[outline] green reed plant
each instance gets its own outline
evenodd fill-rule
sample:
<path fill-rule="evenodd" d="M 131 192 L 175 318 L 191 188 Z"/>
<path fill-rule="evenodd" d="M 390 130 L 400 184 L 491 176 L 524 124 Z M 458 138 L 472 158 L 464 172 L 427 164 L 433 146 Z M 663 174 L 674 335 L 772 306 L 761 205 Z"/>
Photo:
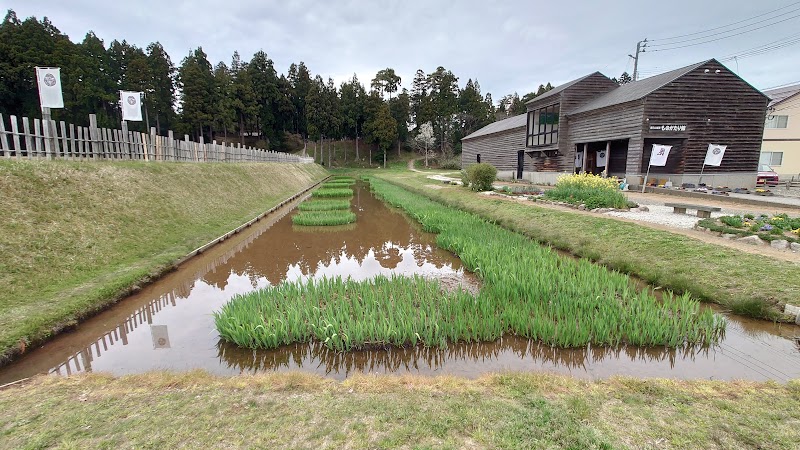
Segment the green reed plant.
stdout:
<path fill-rule="evenodd" d="M 319 211 L 342 210 L 350 209 L 350 201 L 345 199 L 328 199 L 326 200 L 312 200 L 306 201 L 298 205 L 298 209 L 301 211 Z"/>
<path fill-rule="evenodd" d="M 321 188 L 312 192 L 312 197 L 323 198 L 351 197 L 353 196 L 353 190 L 350 188 Z"/>
<path fill-rule="evenodd" d="M 222 337 L 243 346 L 268 348 L 292 342 L 317 339 L 332 348 L 344 350 L 374 345 L 441 345 L 447 341 L 484 341 L 496 339 L 508 333 L 563 347 L 580 347 L 588 344 L 615 346 L 620 344 L 679 347 L 688 344 L 713 344 L 725 330 L 724 319 L 688 296 L 666 293 L 660 300 L 650 290 L 639 290 L 628 276 L 590 263 L 561 256 L 550 249 L 471 214 L 444 206 L 381 180 L 371 179 L 370 184 L 375 193 L 387 203 L 401 208 L 418 221 L 426 231 L 437 233 L 437 244 L 459 256 L 466 267 L 483 280 L 482 290 L 475 297 L 463 292 L 445 293 L 434 282 L 398 277 L 358 282 L 335 280 L 312 281 L 308 284 L 286 283 L 235 298 L 214 316 Z"/>
<path fill-rule="evenodd" d="M 356 214 L 348 210 L 319 210 L 317 211 L 304 211 L 292 216 L 292 223 L 296 225 L 313 226 L 330 226 L 350 224 L 356 221 Z"/>

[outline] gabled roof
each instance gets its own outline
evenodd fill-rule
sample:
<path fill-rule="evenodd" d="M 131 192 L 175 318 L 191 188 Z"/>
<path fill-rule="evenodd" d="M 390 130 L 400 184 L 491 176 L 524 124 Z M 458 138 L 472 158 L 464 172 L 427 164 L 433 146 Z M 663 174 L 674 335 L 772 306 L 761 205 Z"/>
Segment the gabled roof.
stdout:
<path fill-rule="evenodd" d="M 492 123 L 478 130 L 461 139 L 466 140 L 497 133 L 518 128 L 525 127 L 527 120 L 527 113 L 523 113 L 503 120 Z"/>
<path fill-rule="evenodd" d="M 537 96 L 530 100 L 526 102 L 526 105 L 560 93 L 561 92 L 577 83 L 586 79 L 596 74 L 600 74 L 600 72 L 595 72 L 582 77 L 568 82 L 561 85 L 557 86 L 549 91 Z"/>
<path fill-rule="evenodd" d="M 572 111 L 568 111 L 567 114 L 574 114 L 593 110 L 641 99 L 662 87 L 712 60 L 708 60 L 701 62 L 667 72 L 647 78 L 624 84 L 608 92 L 597 97 Z"/>
<path fill-rule="evenodd" d="M 788 86 L 774 89 L 766 90 L 763 93 L 769 97 L 771 101 L 768 106 L 773 107 L 779 103 L 790 98 L 800 93 L 800 83 Z"/>

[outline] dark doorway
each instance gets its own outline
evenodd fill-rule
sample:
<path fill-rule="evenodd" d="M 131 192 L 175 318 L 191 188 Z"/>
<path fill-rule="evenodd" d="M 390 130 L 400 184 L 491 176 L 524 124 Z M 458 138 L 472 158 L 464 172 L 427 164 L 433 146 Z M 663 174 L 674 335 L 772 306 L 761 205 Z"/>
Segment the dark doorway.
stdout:
<path fill-rule="evenodd" d="M 524 156 L 525 152 L 523 151 L 518 151 L 517 171 L 517 175 L 516 178 L 518 179 L 522 179 L 524 166 Z"/>
<path fill-rule="evenodd" d="M 477 163 L 481 163 L 481 155 L 479 154 L 477 154 Z"/>

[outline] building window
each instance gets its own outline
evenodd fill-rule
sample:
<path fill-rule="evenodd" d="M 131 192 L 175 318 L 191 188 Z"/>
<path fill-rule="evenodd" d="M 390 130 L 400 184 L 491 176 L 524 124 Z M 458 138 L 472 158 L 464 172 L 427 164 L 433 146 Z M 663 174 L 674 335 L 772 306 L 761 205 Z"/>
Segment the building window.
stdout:
<path fill-rule="evenodd" d="M 477 163 L 481 163 L 481 154 L 477 154 Z"/>
<path fill-rule="evenodd" d="M 788 122 L 788 115 L 768 115 L 765 124 L 765 128 L 774 129 L 783 129 L 787 128 Z"/>
<path fill-rule="evenodd" d="M 541 146 L 553 144 L 558 142 L 558 132 L 560 105 L 556 104 L 528 112 L 527 139 L 527 147 Z"/>
<path fill-rule="evenodd" d="M 782 162 L 783 152 L 774 152 L 766 151 L 761 153 L 759 164 L 766 164 L 772 166 L 781 166 Z"/>

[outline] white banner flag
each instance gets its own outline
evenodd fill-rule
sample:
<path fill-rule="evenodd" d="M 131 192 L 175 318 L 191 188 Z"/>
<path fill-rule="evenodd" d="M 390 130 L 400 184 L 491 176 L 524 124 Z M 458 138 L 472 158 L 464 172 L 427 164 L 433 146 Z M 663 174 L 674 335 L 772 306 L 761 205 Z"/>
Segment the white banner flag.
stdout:
<path fill-rule="evenodd" d="M 606 150 L 601 150 L 596 152 L 596 158 L 597 162 L 596 165 L 598 168 L 601 167 L 606 167 L 607 161 L 607 157 Z"/>
<path fill-rule="evenodd" d="M 716 166 L 720 166 L 726 149 L 726 146 L 723 145 L 709 144 L 707 152 L 704 163 L 704 165 Z"/>
<path fill-rule="evenodd" d="M 120 99 L 122 110 L 122 118 L 126 121 L 142 121 L 141 92 L 120 91 Z"/>
<path fill-rule="evenodd" d="M 583 166 L 583 153 L 582 151 L 580 152 L 576 152 L 575 161 L 575 167 L 578 168 L 582 168 Z"/>
<path fill-rule="evenodd" d="M 650 158 L 650 166 L 666 166 L 668 156 L 672 146 L 653 144 L 653 146 Z"/>
<path fill-rule="evenodd" d="M 64 107 L 60 77 L 60 68 L 44 68 L 36 67 L 36 74 L 40 100 L 40 104 L 42 108 L 62 108 Z"/>

